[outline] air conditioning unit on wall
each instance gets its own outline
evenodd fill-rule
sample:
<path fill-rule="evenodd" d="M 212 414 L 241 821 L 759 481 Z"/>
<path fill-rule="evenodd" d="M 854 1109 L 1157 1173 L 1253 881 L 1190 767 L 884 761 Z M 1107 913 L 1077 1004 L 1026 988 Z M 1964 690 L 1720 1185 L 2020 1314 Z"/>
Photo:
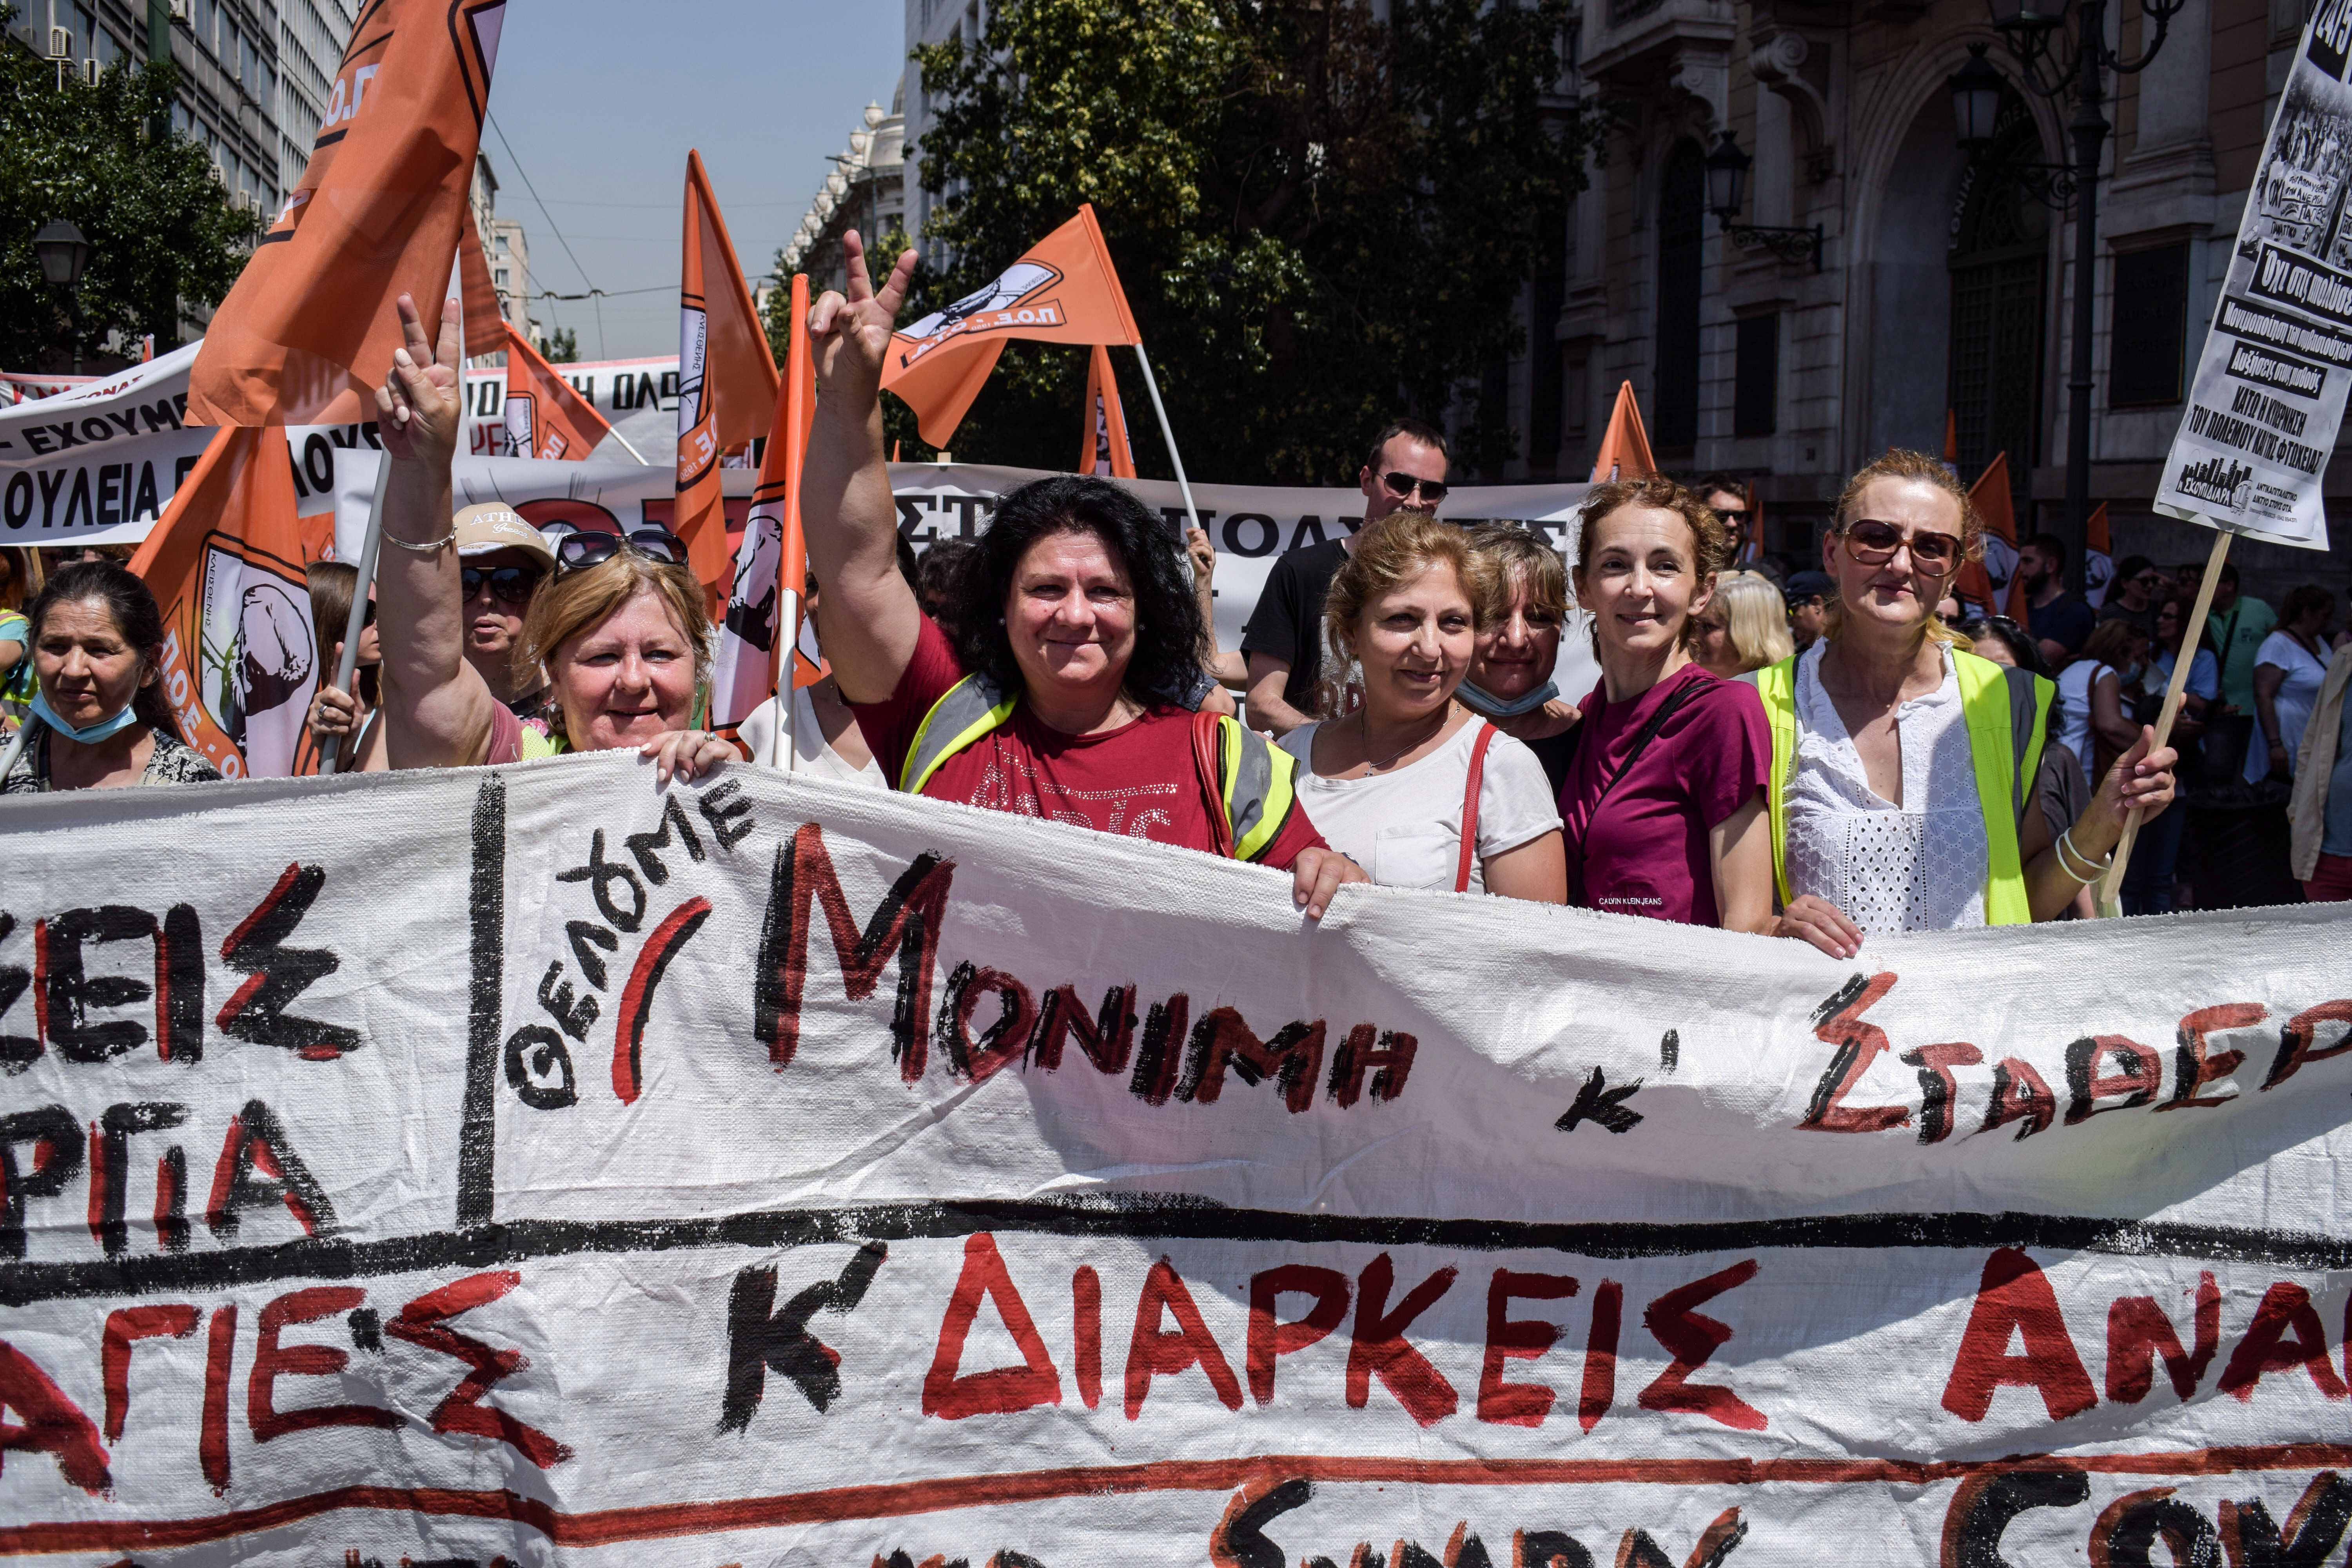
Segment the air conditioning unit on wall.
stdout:
<path fill-rule="evenodd" d="M 65 60 L 72 56 L 72 35 L 70 30 L 63 27 L 52 26 L 48 33 L 48 58 L 53 60 Z"/>

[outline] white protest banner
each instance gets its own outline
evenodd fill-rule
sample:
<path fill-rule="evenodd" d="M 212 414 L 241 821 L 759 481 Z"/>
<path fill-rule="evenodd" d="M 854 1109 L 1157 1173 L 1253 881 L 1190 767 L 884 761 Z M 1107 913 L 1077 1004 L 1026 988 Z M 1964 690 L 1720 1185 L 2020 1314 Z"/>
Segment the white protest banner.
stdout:
<path fill-rule="evenodd" d="M 143 539 L 201 455 L 213 432 L 184 424 L 190 369 L 200 344 L 193 344 L 55 396 L 0 407 L 0 547 L 134 543 Z M 339 497 L 357 487 L 363 502 L 374 468 L 363 461 L 364 483 L 339 468 L 338 453 L 380 446 L 372 423 L 287 429 L 301 516 L 337 511 Z M 609 416 L 676 404 L 676 359 L 602 362 L 560 366 L 564 377 Z M 478 455 L 495 455 L 504 441 L 504 369 L 473 369 L 466 372 L 470 449 Z"/>
<path fill-rule="evenodd" d="M 1365 497 L 1355 488 L 1282 488 L 1195 483 L 1192 488 L 1201 520 L 1217 550 L 1215 618 L 1220 647 L 1236 650 L 1276 557 L 1346 536 L 1361 527 Z M 893 464 L 889 469 L 903 536 L 920 550 L 938 538 L 973 539 L 983 528 L 997 494 L 1047 475 L 1040 471 L 971 465 Z M 1565 551 L 1571 544 L 1587 483 L 1552 483 L 1452 489 L 1440 514 L 1454 521 L 1515 521 L 1543 535 Z M 1173 480 L 1115 479 L 1169 521 L 1171 542 L 1181 538 L 1187 521 L 1183 499 Z M 1581 632 L 1572 626 L 1563 639 L 1563 661 L 1579 663 L 1583 645 Z M 1573 685 L 1564 672 L 1560 684 L 1572 699 L 1582 696 L 1591 684 Z"/>
<path fill-rule="evenodd" d="M 2329 0 L 2314 8 L 2286 80 L 2246 203 L 2210 329 L 2154 500 L 2154 510 L 2231 532 L 2324 551 L 2330 548 L 2322 487 L 2352 378 L 2352 170 L 2339 150 L 2352 132 L 2352 89 L 2344 79 L 2352 56 L 2352 3 Z"/>
<path fill-rule="evenodd" d="M 55 795 L 0 801 L 11 870 L 0 896 L 0 1557 L 97 1564 L 802 1563 L 1589 1565 L 2138 1563 L 2330 1564 L 2352 1519 L 2345 1361 L 2352 1257 L 2343 1198 L 2352 1046 L 2343 905 L 1874 939 L 1856 963 L 1785 942 L 1470 896 L 1351 887 L 1310 925 L 1279 872 L 1081 830 L 745 767 L 661 793 L 638 758 L 606 754 L 508 768 Z"/>

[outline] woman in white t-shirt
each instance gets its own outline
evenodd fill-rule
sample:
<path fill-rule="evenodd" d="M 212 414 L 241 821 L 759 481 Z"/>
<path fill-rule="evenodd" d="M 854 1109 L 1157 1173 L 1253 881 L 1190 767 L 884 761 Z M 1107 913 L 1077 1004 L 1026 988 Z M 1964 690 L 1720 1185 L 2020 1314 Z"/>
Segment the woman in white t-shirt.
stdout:
<path fill-rule="evenodd" d="M 1328 591 L 1325 626 L 1335 662 L 1360 669 L 1362 701 L 1351 713 L 1294 729 L 1279 743 L 1303 763 L 1297 780 L 1300 801 L 1324 838 L 1383 885 L 1486 892 L 1552 903 L 1567 901 L 1566 867 L 1559 816 L 1545 773 L 1531 751 L 1454 700 L 1475 654 L 1476 632 L 1496 614 L 1503 585 L 1474 567 L 1461 529 L 1422 513 L 1402 510 L 1364 529 Z"/>
<path fill-rule="evenodd" d="M 2096 764 L 2100 752 L 2119 756 L 2137 739 L 2137 727 L 2122 702 L 2125 690 L 2137 689 L 2139 671 L 2146 661 L 2147 637 L 2135 623 L 2114 618 L 2101 624 L 2058 677 L 2059 723 L 2054 737 L 2075 757 L 2086 797 L 2105 771 Z"/>
<path fill-rule="evenodd" d="M 2328 591 L 2311 584 L 2293 588 L 2283 602 L 2279 626 L 2263 640 L 2257 653 L 2253 681 L 2258 731 L 2248 748 L 2243 777 L 2251 784 L 2271 774 L 2290 779 L 2298 747 L 2326 672 L 2330 656 L 2325 635 L 2333 617 L 2334 597 Z"/>

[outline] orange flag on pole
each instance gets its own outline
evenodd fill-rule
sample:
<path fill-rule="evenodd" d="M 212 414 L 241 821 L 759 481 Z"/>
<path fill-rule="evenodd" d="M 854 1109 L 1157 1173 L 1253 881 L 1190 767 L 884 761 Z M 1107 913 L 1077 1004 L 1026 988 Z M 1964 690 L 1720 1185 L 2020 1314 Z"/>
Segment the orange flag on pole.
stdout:
<path fill-rule="evenodd" d="M 503 340 L 506 319 L 483 252 L 478 228 L 469 216 L 460 229 L 458 255 L 463 338 L 469 356 L 495 353 Z"/>
<path fill-rule="evenodd" d="M 2084 600 L 2095 609 L 2102 606 L 2116 573 L 2110 541 L 2106 503 L 2101 502 L 2085 520 Z"/>
<path fill-rule="evenodd" d="M 801 479 L 814 402 L 813 363 L 806 331 L 809 294 L 807 277 L 795 274 L 790 286 L 792 333 L 785 373 L 751 511 L 734 558 L 731 585 L 721 622 L 710 699 L 712 727 L 729 736 L 772 694 L 779 694 L 778 675 L 782 649 L 798 637 L 805 592 L 805 546 L 800 510 Z M 822 667 L 814 658 L 797 656 L 793 687 L 805 686 L 818 678 Z M 784 734 L 788 715 L 781 700 L 776 732 Z"/>
<path fill-rule="evenodd" d="M 351 423 L 373 417 L 373 397 L 403 340 L 394 301 L 404 291 L 415 297 L 428 323 L 436 319 L 462 229 L 470 226 L 469 188 L 505 8 L 504 0 L 370 0 L 361 7 L 304 174 L 211 322 L 192 370 L 186 423 L 204 426 Z"/>
<path fill-rule="evenodd" d="M 725 587 L 729 559 L 720 476 L 722 454 L 768 432 L 775 417 L 779 378 L 771 348 L 698 152 L 688 152 L 683 223 L 675 531 L 688 544 L 692 568 L 716 603 Z"/>
<path fill-rule="evenodd" d="M 312 622 L 296 492 L 287 444 L 277 432 L 250 426 L 220 428 L 130 563 L 130 570 L 148 583 L 163 612 L 163 688 L 187 742 L 229 777 L 275 777 L 315 771 L 317 758 L 305 724 L 323 656 Z"/>
<path fill-rule="evenodd" d="M 1658 472 L 1630 381 L 1625 381 L 1621 387 L 1591 472 L 1591 483 L 1603 483 L 1621 478 L 1642 478 Z"/>
<path fill-rule="evenodd" d="M 1020 338 L 1077 345 L 1139 344 L 1140 337 L 1089 203 L 985 287 L 896 332 L 880 384 L 914 408 L 924 441 L 944 449 L 994 365 L 1007 340 Z"/>
<path fill-rule="evenodd" d="M 611 429 L 608 422 L 515 330 L 501 322 L 500 331 L 508 356 L 504 411 L 508 447 L 512 455 L 545 459 L 585 460 Z"/>
<path fill-rule="evenodd" d="M 2005 451 L 2000 451 L 1969 490 L 1970 500 L 1982 525 L 1980 559 L 1967 562 L 1956 584 L 1956 596 L 1980 604 L 1988 614 L 2005 614 L 2021 625 L 2027 624 L 2022 584 L 2017 574 L 2018 541 Z"/>
<path fill-rule="evenodd" d="M 1096 344 L 1091 351 L 1085 405 L 1087 427 L 1081 461 L 1074 472 L 1129 479 L 1137 477 L 1120 399 L 1107 345 Z"/>
<path fill-rule="evenodd" d="M 1958 470 L 1958 449 L 1956 411 L 1948 406 L 1943 458 L 1946 466 L 1957 476 Z"/>

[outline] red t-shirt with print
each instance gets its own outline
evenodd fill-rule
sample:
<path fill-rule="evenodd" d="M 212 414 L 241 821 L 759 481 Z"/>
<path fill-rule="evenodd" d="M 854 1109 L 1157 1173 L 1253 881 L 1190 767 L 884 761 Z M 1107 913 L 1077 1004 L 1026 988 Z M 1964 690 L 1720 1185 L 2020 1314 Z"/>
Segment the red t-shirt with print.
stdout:
<path fill-rule="evenodd" d="M 1191 711 L 1160 704 L 1116 730 L 1083 736 L 1066 734 L 1037 721 L 1024 703 L 1016 703 L 1010 721 L 939 766 L 919 792 L 928 797 L 1069 823 L 1100 831 L 1213 853 L 1212 808 L 1193 757 Z M 925 616 L 913 656 L 888 700 L 850 706 L 886 776 L 896 782 L 919 727 L 934 704 L 966 674 L 942 631 Z M 1278 831 L 1255 860 L 1285 870 L 1307 848 L 1327 847 L 1296 800 Z"/>

